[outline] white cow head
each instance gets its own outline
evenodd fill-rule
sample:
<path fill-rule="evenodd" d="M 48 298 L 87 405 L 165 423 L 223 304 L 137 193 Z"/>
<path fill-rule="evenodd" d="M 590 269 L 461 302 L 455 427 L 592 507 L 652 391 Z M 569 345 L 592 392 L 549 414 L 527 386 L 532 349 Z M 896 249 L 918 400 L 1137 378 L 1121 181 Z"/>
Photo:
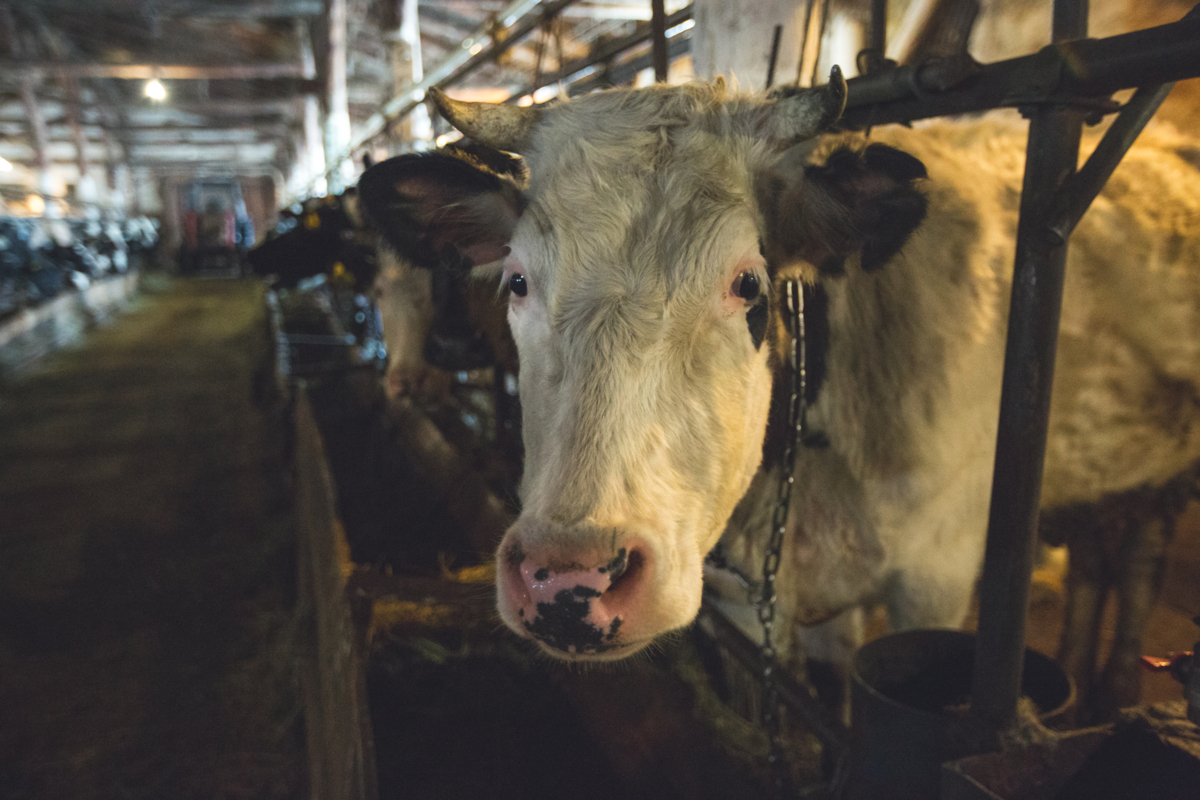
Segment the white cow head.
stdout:
<path fill-rule="evenodd" d="M 806 262 L 811 279 L 856 257 L 868 269 L 889 260 L 924 215 L 924 199 L 911 184 L 925 173 L 917 160 L 884 146 L 838 151 L 823 166 L 806 165 L 817 134 L 837 119 L 844 103 L 845 85 L 837 72 L 828 87 L 772 99 L 728 95 L 723 83 L 600 92 L 545 110 L 463 103 L 433 94 L 443 114 L 474 141 L 525 155 L 531 180 L 523 193 L 484 171 L 464 173 L 459 162 L 436 174 L 432 160 L 389 174 L 397 226 L 415 232 L 418 247 L 439 250 L 451 243 L 476 264 L 503 260 L 501 286 L 510 291 L 508 318 L 518 348 L 526 460 L 521 492 L 523 510 L 498 549 L 498 605 L 505 624 L 555 656 L 572 660 L 620 659 L 693 619 L 701 602 L 703 558 L 716 542 L 760 463 L 772 389 L 772 278 L 780 267 Z"/>

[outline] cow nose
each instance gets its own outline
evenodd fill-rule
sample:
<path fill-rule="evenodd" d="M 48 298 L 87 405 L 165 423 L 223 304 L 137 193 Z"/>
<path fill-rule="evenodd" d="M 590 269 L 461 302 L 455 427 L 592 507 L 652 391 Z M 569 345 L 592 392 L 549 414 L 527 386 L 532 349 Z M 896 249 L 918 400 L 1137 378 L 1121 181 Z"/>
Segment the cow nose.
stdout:
<path fill-rule="evenodd" d="M 623 623 L 635 609 L 635 600 L 645 575 L 645 560 L 641 550 L 622 547 L 606 559 L 594 560 L 590 567 L 574 559 L 532 557 L 524 552 L 518 542 L 509 547 L 508 570 L 507 602 L 527 634 L 550 647 L 571 655 L 599 654 L 622 647 L 620 632 Z"/>

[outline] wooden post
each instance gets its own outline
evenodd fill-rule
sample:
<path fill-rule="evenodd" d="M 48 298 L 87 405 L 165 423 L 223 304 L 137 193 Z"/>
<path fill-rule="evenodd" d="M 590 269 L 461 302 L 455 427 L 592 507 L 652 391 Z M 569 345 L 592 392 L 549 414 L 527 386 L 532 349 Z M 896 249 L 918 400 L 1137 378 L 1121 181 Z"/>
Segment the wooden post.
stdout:
<path fill-rule="evenodd" d="M 65 111 L 76 153 L 76 164 L 79 176 L 76 186 L 77 196 L 83 203 L 94 203 L 97 199 L 96 185 L 90 175 L 90 163 L 87 152 L 87 138 L 82 119 L 82 106 L 78 79 L 67 74 L 61 79 L 66 98 Z"/>
<path fill-rule="evenodd" d="M 297 167 L 300 185 L 291 187 L 293 191 L 301 191 L 306 183 L 324 174 L 326 169 L 325 144 L 322 134 L 320 101 L 316 94 L 308 93 L 304 95 L 303 143 Z M 315 55 L 313 50 L 311 28 L 305 20 L 297 20 L 295 24 L 296 35 L 300 50 L 304 78 L 310 81 L 315 80 L 317 76 Z"/>
<path fill-rule="evenodd" d="M 393 77 L 392 96 L 398 95 L 407 86 L 420 83 L 424 77 L 418 18 L 418 0 L 389 0 L 386 7 L 391 13 L 386 22 L 390 29 L 385 32 L 384 37 L 389 46 Z M 425 149 L 432 138 L 432 127 L 427 107 L 419 104 L 411 113 L 400 120 L 393 129 L 402 150 Z"/>
<path fill-rule="evenodd" d="M 353 180 L 353 166 L 348 160 L 338 163 L 330 163 L 342 157 L 351 140 L 347 85 L 347 0 L 328 0 L 328 35 L 325 140 L 327 168 L 330 172 L 330 193 L 339 192 Z"/>
<path fill-rule="evenodd" d="M 44 116 L 37 98 L 36 85 L 37 80 L 32 74 L 22 75 L 19 83 L 21 99 L 29 122 L 30 138 L 34 151 L 36 168 L 38 173 L 37 190 L 43 194 L 49 194 L 51 190 L 50 165 L 48 150 L 48 135 Z"/>

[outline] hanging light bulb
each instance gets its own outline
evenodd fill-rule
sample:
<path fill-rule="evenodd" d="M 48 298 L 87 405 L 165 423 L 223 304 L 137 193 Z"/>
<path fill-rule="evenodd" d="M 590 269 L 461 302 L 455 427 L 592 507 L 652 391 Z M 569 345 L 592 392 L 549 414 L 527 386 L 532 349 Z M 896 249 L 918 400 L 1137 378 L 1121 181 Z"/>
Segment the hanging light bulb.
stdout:
<path fill-rule="evenodd" d="M 160 102 L 166 99 L 167 94 L 165 88 L 159 79 L 155 78 L 148 81 L 145 86 L 144 93 L 149 99 Z"/>

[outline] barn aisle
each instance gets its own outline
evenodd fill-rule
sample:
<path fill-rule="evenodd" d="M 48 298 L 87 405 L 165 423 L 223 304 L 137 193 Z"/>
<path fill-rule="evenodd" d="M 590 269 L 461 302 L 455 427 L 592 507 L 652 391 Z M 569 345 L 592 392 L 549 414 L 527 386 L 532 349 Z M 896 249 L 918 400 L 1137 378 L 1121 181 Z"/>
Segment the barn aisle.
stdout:
<path fill-rule="evenodd" d="M 279 427 L 269 397 L 270 356 L 261 287 L 251 282 L 174 280 L 141 297 L 136 307 L 71 351 L 59 353 L 0 396 L 0 797 L 42 798 L 193 797 L 294 797 L 303 793 L 302 723 L 293 656 L 295 632 L 290 613 L 294 578 Z"/>

